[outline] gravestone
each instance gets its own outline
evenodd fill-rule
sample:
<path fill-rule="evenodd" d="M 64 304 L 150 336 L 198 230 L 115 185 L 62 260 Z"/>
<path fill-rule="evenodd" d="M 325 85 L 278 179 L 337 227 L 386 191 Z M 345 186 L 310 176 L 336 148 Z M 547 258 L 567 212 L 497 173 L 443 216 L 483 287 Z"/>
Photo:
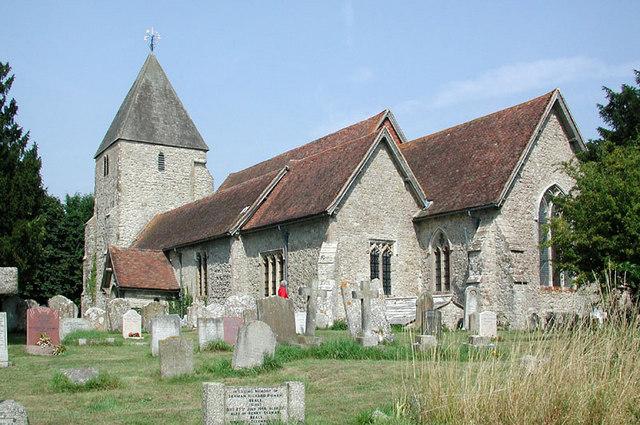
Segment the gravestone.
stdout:
<path fill-rule="evenodd" d="M 187 308 L 186 321 L 186 326 L 193 329 L 197 326 L 197 322 L 198 318 L 204 316 L 206 307 L 204 302 L 199 300 L 194 300 L 191 305 Z"/>
<path fill-rule="evenodd" d="M 57 345 L 60 344 L 59 333 L 59 316 L 57 311 L 47 307 L 38 307 L 27 310 L 27 337 L 26 346 L 36 346 L 39 340 L 40 336 L 44 334 L 50 338 L 53 345 Z"/>
<path fill-rule="evenodd" d="M 7 317 L 6 312 L 0 312 L 0 368 L 8 367 L 9 363 L 8 356 L 8 345 L 7 332 L 8 334 L 7 325 Z"/>
<path fill-rule="evenodd" d="M 84 314 L 84 318 L 90 322 L 94 329 L 101 331 L 106 331 L 108 326 L 107 320 L 107 316 L 106 311 L 100 308 L 94 307 L 90 307 L 92 308 L 87 309 Z"/>
<path fill-rule="evenodd" d="M 247 310 L 256 310 L 256 300 L 252 296 L 245 294 L 237 294 L 231 296 L 227 298 L 224 304 L 224 316 L 229 317 L 243 317 L 243 313 Z"/>
<path fill-rule="evenodd" d="M 494 338 L 497 337 L 497 316 L 495 312 L 491 311 L 484 311 L 478 314 L 478 335 L 482 337 Z"/>
<path fill-rule="evenodd" d="M 60 319 L 69 318 L 78 318 L 78 307 L 72 301 L 65 297 L 61 295 L 56 295 L 48 300 L 48 307 L 53 309 L 57 311 L 59 315 Z"/>
<path fill-rule="evenodd" d="M 142 320 L 141 316 L 136 310 L 130 309 L 123 314 L 122 319 L 122 334 L 123 338 L 127 339 L 132 338 L 137 339 L 142 338 Z"/>
<path fill-rule="evenodd" d="M 10 295 L 18 293 L 18 271 L 16 267 L 0 267 L 0 295 Z"/>
<path fill-rule="evenodd" d="M 469 315 L 477 312 L 479 303 L 478 301 L 479 295 L 478 288 L 474 286 L 468 286 L 465 291 L 465 297 L 464 320 L 464 328 L 469 330 Z"/>
<path fill-rule="evenodd" d="M 151 348 L 153 356 L 158 356 L 159 342 L 166 338 L 180 335 L 180 316 L 174 314 L 155 317 L 151 323 Z"/>
<path fill-rule="evenodd" d="M 60 371 L 68 380 L 74 384 L 82 385 L 87 383 L 87 382 L 95 379 L 99 377 L 99 372 L 96 368 L 90 367 L 88 368 L 69 368 L 61 369 Z"/>
<path fill-rule="evenodd" d="M 224 317 L 225 310 L 223 304 L 211 303 L 204 308 L 203 313 L 203 317 L 216 318 L 220 318 Z"/>
<path fill-rule="evenodd" d="M 478 317 L 479 313 L 477 312 L 473 312 L 475 313 L 471 313 L 468 317 L 468 324 L 467 329 L 470 335 L 477 335 L 478 333 Z"/>
<path fill-rule="evenodd" d="M 337 243 L 324 241 L 321 245 L 317 263 L 318 289 L 316 323 L 316 328 L 326 328 L 334 325 L 336 304 L 337 288 L 335 274 L 337 259 Z"/>
<path fill-rule="evenodd" d="M 295 314 L 295 324 L 296 332 L 300 337 L 300 335 L 304 335 L 306 328 L 306 318 L 307 314 L 306 312 L 302 312 L 296 311 Z"/>
<path fill-rule="evenodd" d="M 29 425 L 28 417 L 26 409 L 20 404 L 13 400 L 5 400 L 0 402 L 0 424 L 5 425 Z"/>
<path fill-rule="evenodd" d="M 426 291 L 421 293 L 416 301 L 415 314 L 416 326 L 418 330 L 424 330 L 424 313 L 429 310 L 434 310 L 434 302 L 433 297 L 430 291 Z"/>
<path fill-rule="evenodd" d="M 243 325 L 246 321 L 241 317 L 223 317 L 223 326 L 224 340 L 227 344 L 231 345 L 235 345 L 238 337 L 239 330 Z"/>
<path fill-rule="evenodd" d="M 153 319 L 159 317 L 164 316 L 168 314 L 168 306 L 164 303 L 153 301 L 142 308 L 142 322 L 143 330 L 147 332 L 151 332 L 151 326 Z"/>
<path fill-rule="evenodd" d="M 423 327 L 421 334 L 424 335 L 433 335 L 440 339 L 442 332 L 442 313 L 438 310 L 428 310 L 424 312 Z"/>
<path fill-rule="evenodd" d="M 242 326 L 238 333 L 238 339 L 233 352 L 232 363 L 233 369 L 253 368 L 261 366 L 266 356 L 273 356 L 275 352 L 276 342 L 276 336 L 271 329 L 268 324 L 259 320 L 256 320 Z"/>
<path fill-rule="evenodd" d="M 93 328 L 88 320 L 84 319 L 70 318 L 61 318 L 59 326 L 60 341 L 63 341 L 66 336 L 73 332 L 78 331 L 84 331 L 93 330 Z"/>
<path fill-rule="evenodd" d="M 435 335 L 418 335 L 417 338 L 417 345 L 419 350 L 422 351 L 428 351 L 437 347 L 437 339 Z"/>
<path fill-rule="evenodd" d="M 224 339 L 224 334 L 223 319 L 221 318 L 205 317 L 201 317 L 197 319 L 198 340 L 200 349 L 204 349 L 209 343 L 216 341 L 220 341 Z"/>
<path fill-rule="evenodd" d="M 345 311 L 345 318 L 349 332 L 352 338 L 356 338 L 361 332 L 361 312 L 359 303 L 353 299 L 352 292 L 356 289 L 348 280 L 342 280 L 340 286 L 341 294 Z"/>
<path fill-rule="evenodd" d="M 305 326 L 304 324 L 303 335 L 297 336 L 300 343 L 312 345 L 319 345 L 321 341 L 320 338 L 315 336 L 318 295 L 318 279 L 312 279 L 308 286 L 299 288 L 299 295 L 302 296 L 306 303 Z"/>
<path fill-rule="evenodd" d="M 377 336 L 380 342 L 384 341 L 391 342 L 395 339 L 394 338 L 386 313 L 386 305 L 381 279 L 372 279 L 370 286 L 372 293 L 378 294 L 371 298 L 371 315 L 372 331 Z"/>
<path fill-rule="evenodd" d="M 289 343 L 296 340 L 294 305 L 292 299 L 285 299 L 278 296 L 269 297 L 257 300 L 257 320 L 264 322 L 268 325 L 275 334 L 276 338 L 279 343 Z"/>
<path fill-rule="evenodd" d="M 226 386 L 222 383 L 213 382 L 203 384 L 203 419 L 204 425 L 219 425 L 233 423 L 265 424 L 270 423 L 305 423 L 305 383 L 290 381 L 281 386 L 271 387 Z"/>
<path fill-rule="evenodd" d="M 125 312 L 129 310 L 129 301 L 125 299 L 121 298 L 114 298 L 116 299 L 109 300 L 106 307 L 108 324 L 108 329 L 111 331 L 120 331 L 122 327 L 122 317 Z"/>
<path fill-rule="evenodd" d="M 7 297 L 0 296 L 0 310 L 7 313 L 7 324 L 8 332 L 23 332 L 26 328 L 26 314 L 27 306 L 26 302 L 16 295 L 11 295 Z"/>
<path fill-rule="evenodd" d="M 377 346 L 379 342 L 378 336 L 374 333 L 373 326 L 372 308 L 371 304 L 372 298 L 377 297 L 379 292 L 370 289 L 371 281 L 365 278 L 360 280 L 360 289 L 352 291 L 352 298 L 355 300 L 359 300 L 361 304 L 361 332 L 356 339 L 362 346 L 366 347 Z"/>
<path fill-rule="evenodd" d="M 180 336 L 173 336 L 164 339 L 159 342 L 159 356 L 161 377 L 166 378 L 183 375 L 193 374 L 194 370 L 193 345 L 191 340 Z"/>
<path fill-rule="evenodd" d="M 417 297 L 386 297 L 385 302 L 388 321 L 391 325 L 398 324 L 405 326 L 406 325 L 417 320 L 416 311 L 417 301 Z"/>

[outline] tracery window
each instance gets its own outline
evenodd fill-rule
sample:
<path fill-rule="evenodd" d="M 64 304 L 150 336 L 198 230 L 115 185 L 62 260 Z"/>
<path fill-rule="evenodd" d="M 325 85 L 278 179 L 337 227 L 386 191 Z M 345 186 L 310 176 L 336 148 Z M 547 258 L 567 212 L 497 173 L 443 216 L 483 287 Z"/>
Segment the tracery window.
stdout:
<path fill-rule="evenodd" d="M 107 155 L 106 154 L 103 158 L 103 175 L 104 177 L 108 176 L 109 172 L 109 156 Z"/>
<path fill-rule="evenodd" d="M 261 254 L 264 280 L 264 293 L 266 297 L 276 295 L 279 285 L 284 279 L 285 262 L 282 249 Z"/>
<path fill-rule="evenodd" d="M 160 152 L 158 155 L 158 171 L 165 171 L 165 156 L 163 152 Z"/>
<path fill-rule="evenodd" d="M 206 252 L 196 252 L 197 272 L 197 286 L 198 296 L 206 299 L 208 296 L 208 270 L 207 263 L 208 257 Z"/>
<path fill-rule="evenodd" d="M 370 280 L 379 279 L 382 281 L 383 291 L 385 295 L 391 295 L 391 259 L 393 255 L 393 243 L 386 241 L 381 241 L 377 242 L 371 242 L 369 252 L 370 274 Z"/>
<path fill-rule="evenodd" d="M 434 239 L 432 247 L 434 255 L 435 292 L 451 292 L 450 265 L 450 249 L 448 240 L 440 230 Z"/>
<path fill-rule="evenodd" d="M 539 251 L 539 265 L 540 285 L 547 287 L 561 287 L 565 286 L 565 273 L 556 267 L 556 263 L 558 256 L 558 252 L 555 246 L 547 246 L 548 241 L 553 238 L 553 231 L 549 226 L 551 218 L 558 215 L 557 207 L 554 203 L 553 198 L 562 192 L 557 186 L 553 186 L 544 193 L 539 206 L 538 215 Z"/>

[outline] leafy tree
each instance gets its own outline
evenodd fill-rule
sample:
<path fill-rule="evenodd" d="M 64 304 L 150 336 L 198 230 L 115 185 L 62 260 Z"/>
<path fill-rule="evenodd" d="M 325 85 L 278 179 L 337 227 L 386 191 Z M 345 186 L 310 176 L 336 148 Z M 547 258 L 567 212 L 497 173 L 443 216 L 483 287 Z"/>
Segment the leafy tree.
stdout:
<path fill-rule="evenodd" d="M 565 165 L 568 172 L 576 181 L 574 189 L 567 195 L 559 195 L 555 201 L 562 214 L 551 221 L 553 238 L 549 242 L 558 248 L 558 267 L 575 273 L 579 282 L 593 281 L 594 276 L 605 282 L 604 274 L 608 268 L 622 273 L 633 297 L 638 300 L 640 281 L 640 88 L 623 85 L 620 94 L 605 88 L 609 102 L 606 106 L 598 105 L 602 118 L 611 128 L 598 128 L 601 139 L 588 144 L 588 150 L 582 157 L 585 161 Z M 640 86 L 640 73 L 636 72 L 636 81 Z"/>
<path fill-rule="evenodd" d="M 19 287 L 22 292 L 32 279 L 37 268 L 41 251 L 41 242 L 44 236 L 43 220 L 40 215 L 45 198 L 45 194 L 40 173 L 41 163 L 36 143 L 29 144 L 29 132 L 25 133 L 15 120 L 18 109 L 15 99 L 9 100 L 8 94 L 14 81 L 14 76 L 9 74 L 11 70 L 9 64 L 0 62 L 0 266 L 17 266 L 19 270 Z"/>

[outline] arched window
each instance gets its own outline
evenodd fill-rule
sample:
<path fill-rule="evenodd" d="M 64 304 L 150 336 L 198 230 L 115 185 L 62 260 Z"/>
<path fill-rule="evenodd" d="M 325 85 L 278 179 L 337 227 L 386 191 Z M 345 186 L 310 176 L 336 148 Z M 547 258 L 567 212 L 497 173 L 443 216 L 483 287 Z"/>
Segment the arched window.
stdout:
<path fill-rule="evenodd" d="M 165 170 L 165 157 L 163 152 L 160 152 L 158 155 L 158 171 L 162 171 L 161 172 Z"/>
<path fill-rule="evenodd" d="M 435 292 L 451 292 L 450 265 L 450 247 L 447 239 L 440 230 L 433 239 L 432 246 L 434 257 L 434 262 Z"/>
<path fill-rule="evenodd" d="M 104 177 L 108 176 L 109 172 L 109 159 L 108 155 L 105 155 L 103 158 L 103 175 Z"/>
<path fill-rule="evenodd" d="M 385 295 L 391 295 L 391 260 L 393 253 L 393 242 L 379 241 L 381 242 L 371 242 L 369 251 L 370 269 L 370 279 L 380 279 L 382 282 L 383 291 Z"/>
<path fill-rule="evenodd" d="M 558 212 L 553 200 L 553 198 L 562 192 L 557 186 L 551 186 L 544 194 L 540 202 L 538 216 L 539 250 L 539 265 L 540 285 L 550 287 L 560 287 L 564 286 L 564 273 L 554 266 L 558 256 L 557 248 L 553 246 L 547 246 L 548 241 L 553 237 L 553 232 L 549 225 L 551 218 L 557 216 Z"/>

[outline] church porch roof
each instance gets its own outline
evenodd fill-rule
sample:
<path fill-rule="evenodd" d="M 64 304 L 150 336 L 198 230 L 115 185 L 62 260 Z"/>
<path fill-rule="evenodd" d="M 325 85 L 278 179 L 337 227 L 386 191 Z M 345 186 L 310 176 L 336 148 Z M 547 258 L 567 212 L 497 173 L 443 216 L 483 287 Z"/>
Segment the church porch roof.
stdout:
<path fill-rule="evenodd" d="M 175 276 L 172 266 L 165 255 L 162 251 L 148 250 L 144 250 L 132 248 L 120 248 L 113 246 L 109 246 L 109 259 L 116 282 L 119 288 L 148 290 L 179 291 L 180 288 Z"/>

